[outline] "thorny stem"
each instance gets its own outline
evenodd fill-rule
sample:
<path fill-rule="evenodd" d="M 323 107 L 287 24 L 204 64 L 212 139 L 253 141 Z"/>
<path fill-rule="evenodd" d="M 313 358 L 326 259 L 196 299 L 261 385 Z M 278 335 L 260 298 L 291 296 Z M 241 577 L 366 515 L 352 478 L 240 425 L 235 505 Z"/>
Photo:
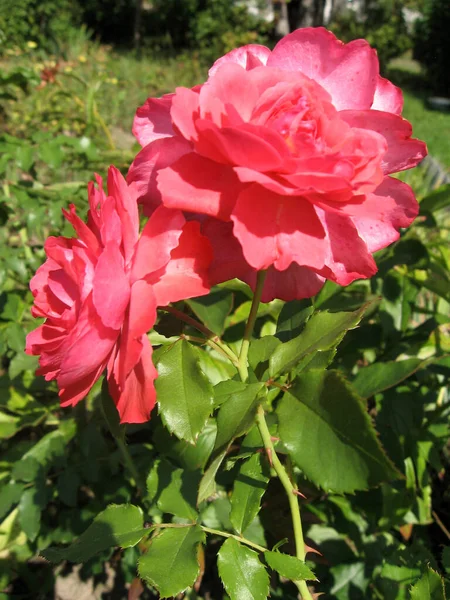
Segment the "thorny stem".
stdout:
<path fill-rule="evenodd" d="M 217 335 L 201 323 L 195 319 L 181 311 L 171 306 L 161 307 L 158 309 L 167 312 L 175 316 L 175 317 L 193 327 L 205 335 L 207 339 L 208 344 L 215 349 L 226 355 L 226 356 L 235 367 L 238 368 L 238 358 L 228 345 L 223 342 Z"/>
<path fill-rule="evenodd" d="M 257 280 L 251 307 L 249 317 L 246 326 L 238 360 L 239 364 L 238 369 L 242 381 L 246 381 L 248 377 L 248 368 L 247 361 L 250 342 L 252 335 L 262 294 L 267 271 L 259 271 L 257 275 Z"/>
<path fill-rule="evenodd" d="M 277 456 L 265 418 L 264 408 L 260 404 L 257 410 L 256 421 L 267 455 L 278 477 L 286 492 L 289 503 L 293 525 L 296 550 L 296 555 L 301 561 L 305 561 L 305 547 L 301 520 L 299 503 L 297 497 L 297 491 L 290 478 L 285 468 Z M 244 337 L 239 357 L 239 373 L 242 380 L 246 381 L 248 377 L 248 370 L 247 361 L 249 346 L 255 323 L 264 285 L 266 275 L 266 271 L 260 271 L 257 276 L 257 280 L 249 317 L 245 330 Z M 305 581 L 294 581 L 300 593 L 303 600 L 313 600 L 312 596 Z"/>

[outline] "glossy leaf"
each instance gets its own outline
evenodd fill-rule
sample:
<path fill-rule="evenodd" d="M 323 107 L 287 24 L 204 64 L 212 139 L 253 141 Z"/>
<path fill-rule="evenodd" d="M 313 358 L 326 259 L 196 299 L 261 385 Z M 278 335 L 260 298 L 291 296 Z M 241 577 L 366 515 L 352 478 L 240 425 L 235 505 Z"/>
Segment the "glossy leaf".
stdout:
<path fill-rule="evenodd" d="M 304 299 L 302 300 L 296 300 L 285 303 L 279 315 L 277 322 L 276 337 L 283 342 L 285 342 L 299 335 L 305 324 L 314 312 L 314 307 L 310 299 Z"/>
<path fill-rule="evenodd" d="M 157 365 L 159 376 L 156 381 L 157 397 L 161 416 L 167 428 L 179 438 L 194 443 L 205 424 L 211 412 L 213 404 L 213 393 L 212 386 L 199 367 L 198 357 L 193 346 L 183 339 L 162 354 Z"/>
<path fill-rule="evenodd" d="M 240 384 L 240 391 L 232 392 L 222 404 L 217 415 L 217 435 L 215 445 L 216 450 L 222 448 L 235 438 L 244 434 L 252 425 L 258 402 L 258 396 L 264 387 L 263 383 Z"/>
<path fill-rule="evenodd" d="M 419 580 L 411 589 L 410 594 L 411 600 L 446 600 L 446 598 L 443 580 L 437 572 L 430 568 L 429 567 Z"/>
<path fill-rule="evenodd" d="M 383 450 L 364 404 L 349 384 L 337 371 L 316 371 L 312 370 L 299 376 L 295 383 L 284 396 L 277 409 L 280 439 L 296 463 L 313 483 L 328 491 L 349 492 L 366 489 L 386 481 L 398 478 L 399 474 Z"/>
<path fill-rule="evenodd" d="M 399 361 L 384 362 L 378 362 L 363 368 L 359 370 L 352 384 L 355 389 L 361 397 L 368 398 L 377 393 L 396 385 L 413 374 L 425 364 L 423 360 L 416 358 L 411 358 Z"/>
<path fill-rule="evenodd" d="M 320 351 L 328 350 L 336 346 L 341 342 L 347 331 L 356 327 L 362 318 L 369 305 L 365 305 L 355 312 L 344 312 L 332 313 L 325 311 L 314 314 L 307 323 L 301 335 L 279 346 L 274 352 L 270 360 L 269 367 L 270 375 L 273 377 L 283 372 L 289 371 L 305 357 Z"/>
<path fill-rule="evenodd" d="M 208 295 L 185 301 L 205 326 L 217 335 L 221 336 L 225 327 L 225 322 L 232 309 L 233 300 L 233 296 L 225 290 L 219 289 L 213 289 Z"/>
<path fill-rule="evenodd" d="M 55 563 L 64 560 L 72 562 L 85 562 L 98 553 L 111 547 L 119 546 L 125 548 L 135 546 L 149 530 L 144 529 L 142 508 L 129 504 L 117 505 L 112 504 L 103 511 L 99 513 L 87 530 L 69 546 L 65 548 L 48 548 L 40 553 L 47 560 Z"/>
<path fill-rule="evenodd" d="M 199 472 L 186 471 L 180 468 L 175 468 L 167 460 L 160 460 L 154 464 L 147 478 L 147 489 L 150 500 L 156 502 L 159 509 L 163 512 L 169 513 L 179 517 L 194 520 L 198 516 L 195 506 L 196 502 L 197 490 L 200 478 Z"/>
<path fill-rule="evenodd" d="M 264 558 L 269 566 L 276 571 L 282 576 L 294 581 L 295 580 L 316 580 L 314 573 L 307 567 L 305 563 L 296 557 L 278 552 L 268 551 L 264 553 Z"/>
<path fill-rule="evenodd" d="M 154 537 L 146 553 L 139 559 L 138 568 L 140 577 L 159 591 L 161 599 L 177 595 L 194 584 L 199 572 L 199 565 L 197 556 L 198 546 L 204 539 L 204 534 L 198 525 L 165 529 Z"/>
<path fill-rule="evenodd" d="M 242 534 L 250 524 L 259 512 L 261 499 L 265 492 L 269 479 L 267 471 L 263 466 L 262 455 L 256 452 L 252 457 L 244 462 L 241 466 L 234 485 L 233 493 L 231 497 L 231 508 L 230 519 L 233 526 L 238 533 Z"/>
<path fill-rule="evenodd" d="M 197 504 L 199 504 L 214 494 L 216 490 L 215 479 L 216 474 L 226 455 L 227 451 L 227 446 L 225 449 L 220 452 L 216 455 L 207 469 L 204 474 L 200 482 L 198 496 L 197 500 Z"/>
<path fill-rule="evenodd" d="M 224 543 L 218 553 L 218 566 L 219 574 L 226 591 L 232 600 L 266 600 L 269 593 L 269 577 L 267 571 L 260 561 L 257 553 L 233 539 L 229 538 Z"/>

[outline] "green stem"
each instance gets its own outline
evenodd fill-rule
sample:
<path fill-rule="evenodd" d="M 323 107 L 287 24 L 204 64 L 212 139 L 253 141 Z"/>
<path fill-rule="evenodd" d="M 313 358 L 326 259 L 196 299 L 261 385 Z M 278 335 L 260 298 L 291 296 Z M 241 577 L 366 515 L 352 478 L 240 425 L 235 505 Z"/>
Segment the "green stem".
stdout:
<path fill-rule="evenodd" d="M 296 493 L 297 489 L 292 483 L 283 465 L 280 461 L 275 451 L 270 432 L 267 425 L 263 407 L 260 405 L 257 410 L 256 421 L 268 456 L 276 473 L 286 492 L 288 498 L 293 525 L 296 550 L 296 556 L 303 562 L 306 554 L 300 513 L 300 509 Z M 295 583 L 299 590 L 303 600 L 313 600 L 305 581 L 296 581 Z"/>
<path fill-rule="evenodd" d="M 245 329 L 242 343 L 238 359 L 239 364 L 238 369 L 242 381 L 246 381 L 248 377 L 248 367 L 247 362 L 249 347 L 253 331 L 262 294 L 267 271 L 259 271 L 257 275 L 257 280 L 249 316 Z"/>
<path fill-rule="evenodd" d="M 207 341 L 214 345 L 215 349 L 220 349 L 221 352 L 226 355 L 232 364 L 238 369 L 238 358 L 228 345 L 223 342 L 217 335 L 201 323 L 183 312 L 171 306 L 159 307 L 158 310 L 162 310 L 174 315 L 175 317 L 196 329 L 205 335 Z"/>
<path fill-rule="evenodd" d="M 256 422 L 263 441 L 265 449 L 275 471 L 287 494 L 290 508 L 293 525 L 296 550 L 296 555 L 301 561 L 305 561 L 305 547 L 302 527 L 300 515 L 300 509 L 296 493 L 296 488 L 292 483 L 283 465 L 280 461 L 276 453 L 266 421 L 263 407 L 259 405 L 256 417 Z M 238 370 L 242 381 L 248 380 L 248 366 L 247 361 L 250 342 L 252 335 L 263 290 L 265 280 L 267 271 L 258 271 L 257 280 L 248 321 L 245 329 L 244 336 L 239 356 L 239 365 Z M 313 600 L 312 596 L 305 581 L 294 581 L 301 595 L 302 600 Z"/>

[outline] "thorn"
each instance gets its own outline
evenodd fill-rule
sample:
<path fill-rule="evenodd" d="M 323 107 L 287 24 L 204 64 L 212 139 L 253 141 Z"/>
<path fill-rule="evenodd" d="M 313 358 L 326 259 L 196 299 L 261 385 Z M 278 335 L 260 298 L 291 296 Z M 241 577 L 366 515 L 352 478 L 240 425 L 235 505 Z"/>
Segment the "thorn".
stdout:
<path fill-rule="evenodd" d="M 307 499 L 306 496 L 297 489 L 294 488 L 293 491 L 294 494 L 306 500 Z"/>
<path fill-rule="evenodd" d="M 280 441 L 280 438 L 279 437 L 271 436 L 271 438 L 270 438 L 273 443 L 276 443 Z"/>
<path fill-rule="evenodd" d="M 320 556 L 322 556 L 322 553 L 315 549 L 305 544 L 304 546 L 305 548 L 305 554 L 312 553 L 316 554 Z"/>
<path fill-rule="evenodd" d="M 272 454 L 272 450 L 269 448 L 267 448 L 266 451 L 267 457 L 271 468 L 273 467 Z"/>

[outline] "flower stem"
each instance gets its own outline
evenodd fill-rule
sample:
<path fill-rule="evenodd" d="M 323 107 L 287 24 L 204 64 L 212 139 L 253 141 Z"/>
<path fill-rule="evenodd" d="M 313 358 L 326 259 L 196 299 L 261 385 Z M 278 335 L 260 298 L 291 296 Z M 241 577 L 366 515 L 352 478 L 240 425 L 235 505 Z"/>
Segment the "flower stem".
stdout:
<path fill-rule="evenodd" d="M 263 407 L 260 404 L 257 410 L 256 421 L 265 448 L 270 461 L 287 494 L 290 508 L 293 525 L 296 550 L 296 555 L 301 561 L 305 561 L 305 547 L 302 527 L 300 515 L 300 509 L 296 493 L 296 488 L 291 481 L 285 468 L 277 456 L 266 421 Z M 248 377 L 248 366 L 247 361 L 250 342 L 254 327 L 261 298 L 267 271 L 258 271 L 257 280 L 250 312 L 246 326 L 243 340 L 238 360 L 239 362 L 238 370 L 242 381 L 246 381 Z M 305 581 L 294 581 L 300 593 L 303 600 L 313 600 L 311 594 Z"/>
<path fill-rule="evenodd" d="M 246 381 L 248 377 L 248 367 L 247 362 L 249 347 L 253 331 L 262 294 L 267 271 L 259 271 L 257 275 L 257 280 L 248 320 L 246 325 L 243 339 L 238 359 L 238 370 L 242 381 Z"/>
<path fill-rule="evenodd" d="M 225 354 L 232 364 L 238 369 L 238 358 L 228 345 L 223 342 L 216 334 L 194 318 L 175 308 L 170 306 L 160 307 L 158 308 L 173 315 L 180 320 L 193 327 L 205 335 L 209 345 Z"/>
<path fill-rule="evenodd" d="M 267 425 L 263 407 L 260 405 L 257 410 L 256 421 L 265 449 L 275 471 L 287 494 L 290 508 L 293 525 L 296 550 L 296 556 L 303 562 L 306 554 L 299 505 L 296 492 L 297 490 L 291 481 L 283 465 L 280 461 L 274 448 L 270 432 Z M 303 600 L 313 600 L 305 581 L 296 581 L 295 583 L 299 590 Z"/>

